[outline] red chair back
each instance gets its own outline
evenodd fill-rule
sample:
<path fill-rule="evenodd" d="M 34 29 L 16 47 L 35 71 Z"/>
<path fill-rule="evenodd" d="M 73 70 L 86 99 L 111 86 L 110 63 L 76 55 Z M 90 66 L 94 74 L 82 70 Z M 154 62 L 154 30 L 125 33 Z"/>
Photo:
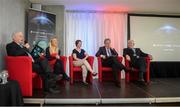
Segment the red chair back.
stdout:
<path fill-rule="evenodd" d="M 18 82 L 20 85 L 20 87 L 22 91 L 23 96 L 32 96 L 33 90 L 33 88 L 42 88 L 42 82 L 38 75 L 36 73 L 32 72 L 32 59 L 30 57 L 24 56 L 12 57 L 14 56 L 7 56 L 5 57 L 6 63 L 6 69 L 7 69 L 9 74 L 9 78 L 10 80 L 14 80 L 18 81 Z M 36 82 L 35 80 L 36 78 Z"/>
<path fill-rule="evenodd" d="M 112 68 L 108 67 L 103 67 L 102 64 L 102 58 L 100 57 L 98 57 L 98 80 L 101 82 L 105 80 L 107 81 L 111 81 L 114 80 L 112 73 Z M 119 56 L 118 55 L 118 60 L 121 64 L 123 58 Z M 118 76 L 119 74 L 119 79 L 121 79 L 121 72 L 119 72 L 119 73 Z"/>
<path fill-rule="evenodd" d="M 139 76 L 138 71 L 139 73 L 139 69 L 135 68 L 134 67 L 132 72 L 128 73 L 127 72 L 125 76 L 126 82 L 128 82 L 138 80 Z M 147 63 L 146 71 L 145 80 L 147 83 L 150 82 L 150 58 L 148 57 L 146 57 L 146 65 Z M 132 68 L 130 65 L 130 62 L 129 61 L 125 59 L 125 66 L 129 68 Z"/>
<path fill-rule="evenodd" d="M 73 57 L 71 56 L 69 56 L 69 71 L 71 72 L 69 72 L 71 80 L 71 83 L 72 85 L 75 80 L 78 81 L 82 81 L 82 71 L 81 67 L 77 67 L 73 65 Z M 94 57 L 93 56 L 89 56 L 88 59 L 87 59 L 91 67 L 93 68 Z M 89 83 L 92 83 L 92 75 L 89 71 L 88 73 L 87 80 Z"/>

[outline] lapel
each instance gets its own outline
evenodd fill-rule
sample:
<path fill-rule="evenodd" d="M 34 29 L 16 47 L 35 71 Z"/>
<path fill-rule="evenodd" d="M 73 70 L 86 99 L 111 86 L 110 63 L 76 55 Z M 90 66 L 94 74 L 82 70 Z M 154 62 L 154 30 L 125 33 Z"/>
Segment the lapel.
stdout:
<path fill-rule="evenodd" d="M 135 50 L 135 54 L 138 54 L 139 51 L 138 48 L 134 48 Z"/>
<path fill-rule="evenodd" d="M 133 50 L 130 48 L 128 48 L 130 54 L 134 54 Z"/>
<path fill-rule="evenodd" d="M 16 49 L 20 51 L 20 50 L 25 52 L 28 53 L 29 53 L 29 50 L 28 52 L 24 46 L 22 47 L 17 44 L 18 43 L 13 42 L 16 47 Z"/>
<path fill-rule="evenodd" d="M 103 51 L 104 55 L 108 56 L 107 55 L 107 52 L 105 46 L 103 47 L 104 49 L 103 48 L 104 52 Z"/>
<path fill-rule="evenodd" d="M 13 42 L 14 45 L 16 49 L 21 49 L 21 48 L 17 43 Z"/>

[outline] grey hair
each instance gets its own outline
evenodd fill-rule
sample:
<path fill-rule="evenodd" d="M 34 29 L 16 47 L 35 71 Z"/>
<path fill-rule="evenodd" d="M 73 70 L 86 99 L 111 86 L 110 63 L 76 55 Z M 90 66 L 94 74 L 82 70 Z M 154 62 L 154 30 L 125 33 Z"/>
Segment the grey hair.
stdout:
<path fill-rule="evenodd" d="M 134 44 L 134 40 L 128 40 L 128 43 L 133 42 Z"/>
<path fill-rule="evenodd" d="M 13 32 L 11 37 L 13 40 L 17 32 Z"/>
<path fill-rule="evenodd" d="M 13 41 L 17 33 L 20 33 L 20 31 L 18 32 L 13 32 L 11 37 L 12 39 Z"/>

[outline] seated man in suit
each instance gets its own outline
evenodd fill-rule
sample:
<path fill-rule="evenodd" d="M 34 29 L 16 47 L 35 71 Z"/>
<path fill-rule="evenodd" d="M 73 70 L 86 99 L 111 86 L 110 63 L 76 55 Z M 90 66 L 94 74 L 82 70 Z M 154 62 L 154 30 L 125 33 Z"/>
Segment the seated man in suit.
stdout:
<path fill-rule="evenodd" d="M 30 56 L 28 57 L 32 58 L 32 66 L 33 71 L 34 71 L 41 76 L 41 77 L 43 81 L 43 90 L 46 94 L 46 92 L 54 93 L 58 93 L 60 91 L 56 88 L 55 87 L 55 82 L 60 79 L 60 76 L 52 74 L 52 72 L 47 60 L 48 59 L 39 59 L 41 58 L 37 59 L 38 58 L 34 59 L 34 57 L 33 59 L 28 49 L 30 48 L 30 45 L 28 43 L 24 43 L 24 36 L 22 32 L 15 32 L 17 33 L 13 33 L 12 37 L 13 41 L 11 43 L 7 44 L 6 48 L 8 56 Z"/>
<path fill-rule="evenodd" d="M 130 60 L 130 65 L 135 68 L 138 68 L 140 70 L 139 73 L 139 80 L 138 80 L 140 83 L 144 83 L 144 78 L 143 76 L 146 71 L 146 61 L 145 57 L 148 57 L 149 56 L 151 60 L 152 58 L 152 56 L 143 52 L 142 52 L 140 48 L 134 48 L 135 42 L 134 44 L 134 40 L 128 40 L 128 48 L 125 48 L 123 51 L 123 55 L 129 62 Z"/>
<path fill-rule="evenodd" d="M 126 73 L 128 70 L 129 69 L 126 69 L 124 65 L 118 61 L 117 56 L 118 58 L 118 54 L 114 48 L 111 48 L 111 40 L 108 38 L 104 40 L 104 42 L 105 46 L 99 48 L 98 52 L 96 53 L 96 57 L 101 57 L 102 59 L 102 65 L 106 67 L 111 67 L 113 71 L 113 76 L 115 81 L 115 85 L 118 87 L 120 87 L 120 81 L 118 79 L 118 71 L 125 70 Z"/>

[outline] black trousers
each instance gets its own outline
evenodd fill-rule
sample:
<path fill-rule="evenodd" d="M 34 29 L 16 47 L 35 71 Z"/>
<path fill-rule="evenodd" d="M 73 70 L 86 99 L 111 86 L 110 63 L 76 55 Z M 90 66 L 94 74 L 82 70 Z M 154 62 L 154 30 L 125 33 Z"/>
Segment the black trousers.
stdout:
<path fill-rule="evenodd" d="M 115 82 L 119 82 L 118 76 L 118 72 L 122 70 L 123 69 L 125 69 L 125 66 L 121 63 L 118 61 L 117 57 L 109 57 L 103 60 L 102 61 L 102 65 L 106 67 L 111 67 L 113 71 L 113 75 L 114 79 Z"/>
<path fill-rule="evenodd" d="M 62 61 L 63 60 L 57 59 L 54 66 L 54 73 L 58 75 L 61 74 L 63 75 L 63 79 L 69 78 L 68 77 L 64 70 L 64 65 Z"/>
<path fill-rule="evenodd" d="M 146 62 L 146 58 L 142 57 L 138 58 L 135 58 L 131 65 L 132 65 L 132 67 L 139 69 L 139 80 L 140 80 L 144 79 L 144 75 L 146 72 L 146 66 L 147 66 Z"/>
<path fill-rule="evenodd" d="M 35 59 L 35 61 L 32 65 L 32 67 L 33 71 L 37 73 L 37 74 L 41 76 L 43 83 L 43 89 L 44 91 L 48 91 L 50 87 L 55 85 L 53 81 L 49 81 L 50 79 L 50 75 L 52 75 L 52 71 L 49 64 L 47 59 Z"/>

